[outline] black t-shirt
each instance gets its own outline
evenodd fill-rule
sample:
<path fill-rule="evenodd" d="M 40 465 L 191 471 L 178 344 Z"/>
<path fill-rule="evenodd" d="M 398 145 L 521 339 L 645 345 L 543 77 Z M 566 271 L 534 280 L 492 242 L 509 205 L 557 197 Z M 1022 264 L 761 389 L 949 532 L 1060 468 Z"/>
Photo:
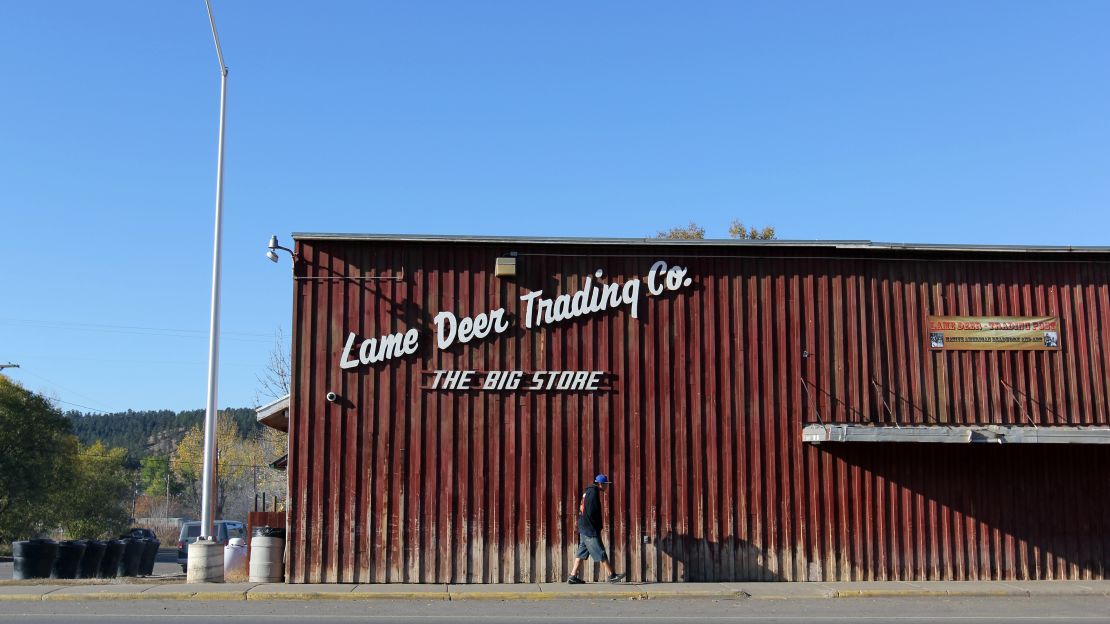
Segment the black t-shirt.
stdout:
<path fill-rule="evenodd" d="M 603 527 L 602 511 L 600 499 L 600 492 L 596 485 L 590 485 L 584 492 L 581 498 L 580 507 L 580 514 L 578 520 L 578 529 L 581 534 L 587 536 L 594 537 L 598 537 Z"/>

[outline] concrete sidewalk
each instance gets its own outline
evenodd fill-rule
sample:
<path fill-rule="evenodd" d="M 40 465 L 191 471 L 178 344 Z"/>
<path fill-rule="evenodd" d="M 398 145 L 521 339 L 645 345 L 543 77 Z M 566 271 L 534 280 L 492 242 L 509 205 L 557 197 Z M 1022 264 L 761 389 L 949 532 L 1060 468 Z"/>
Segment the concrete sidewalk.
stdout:
<path fill-rule="evenodd" d="M 430 601 L 471 600 L 626 599 L 708 598 L 717 599 L 792 600 L 866 597 L 964 597 L 1110 596 L 1110 581 L 1040 581 L 968 582 L 858 582 L 836 583 L 668 583 L 642 584 L 628 583 L 613 585 L 595 583 L 583 585 L 551 584 L 420 585 L 408 584 L 330 584 L 306 585 L 241 583 L 200 584 L 0 585 L 0 601 L 169 600 L 370 600 L 393 599 Z"/>

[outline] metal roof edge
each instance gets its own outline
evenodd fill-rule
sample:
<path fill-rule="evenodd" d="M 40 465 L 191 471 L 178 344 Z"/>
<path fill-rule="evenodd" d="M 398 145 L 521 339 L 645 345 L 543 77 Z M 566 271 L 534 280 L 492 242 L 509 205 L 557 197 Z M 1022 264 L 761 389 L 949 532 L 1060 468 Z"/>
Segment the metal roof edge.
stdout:
<path fill-rule="evenodd" d="M 290 396 L 288 394 L 256 409 L 256 421 L 261 421 L 275 414 L 289 409 Z"/>
<path fill-rule="evenodd" d="M 977 245 L 963 244 L 902 243 L 880 242 L 865 240 L 778 240 L 699 239 L 691 240 L 660 239 L 655 237 L 631 238 L 512 236 L 456 235 L 418 234 L 326 233 L 295 232 L 291 235 L 294 240 L 331 240 L 487 244 L 568 244 L 591 245 L 639 245 L 696 247 L 700 246 L 773 247 L 813 247 L 847 249 L 927 251 L 957 251 L 1011 253 L 1034 252 L 1057 253 L 1110 253 L 1110 247 L 1080 246 Z"/>

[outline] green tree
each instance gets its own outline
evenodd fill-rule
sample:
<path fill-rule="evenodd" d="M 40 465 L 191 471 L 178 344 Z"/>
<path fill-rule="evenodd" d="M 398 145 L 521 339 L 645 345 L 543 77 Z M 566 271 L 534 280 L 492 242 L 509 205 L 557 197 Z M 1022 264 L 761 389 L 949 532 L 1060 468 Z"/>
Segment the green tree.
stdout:
<path fill-rule="evenodd" d="M 229 493 L 254 475 L 252 459 L 254 451 L 250 440 L 243 438 L 235 420 L 226 410 L 217 413 L 216 436 L 217 457 L 216 466 L 216 477 L 218 482 L 214 499 L 215 512 L 218 518 L 223 516 Z M 203 424 L 199 424 L 183 436 L 173 456 L 173 470 L 182 482 L 191 487 L 191 502 L 199 503 L 202 489 L 201 479 L 203 460 L 204 436 Z"/>
<path fill-rule="evenodd" d="M 698 225 L 692 221 L 686 226 L 681 226 L 657 232 L 656 238 L 678 240 L 699 240 L 705 238 L 705 228 Z"/>
<path fill-rule="evenodd" d="M 178 412 L 167 410 L 157 410 L 129 411 L 105 414 L 87 414 L 77 411 L 66 412 L 74 433 L 82 443 L 87 445 L 99 440 L 109 447 L 127 447 L 130 458 L 140 458 L 150 455 L 160 455 L 171 454 L 187 430 L 204 421 L 204 410 L 190 410 Z M 232 416 L 242 436 L 255 431 L 259 426 L 255 421 L 256 413 L 252 408 L 232 408 L 224 411 Z"/>
<path fill-rule="evenodd" d="M 77 453 L 76 472 L 71 488 L 64 495 L 62 519 L 61 525 L 69 536 L 79 538 L 102 538 L 116 535 L 126 530 L 129 520 L 129 504 L 131 499 L 132 473 L 126 468 L 127 452 L 125 448 L 109 448 L 97 441 L 90 446 L 81 448 Z"/>
<path fill-rule="evenodd" d="M 183 491 L 183 485 L 171 468 L 171 458 L 167 456 L 151 456 L 140 459 L 139 485 L 144 494 L 153 497 L 175 497 Z"/>
<path fill-rule="evenodd" d="M 55 503 L 58 492 L 63 490 L 73 481 L 76 440 L 70 433 L 69 421 L 42 396 L 31 392 L 0 374 L 0 541 L 9 541 L 33 536 L 53 527 L 58 519 Z"/>
<path fill-rule="evenodd" d="M 776 238 L 776 232 L 774 226 L 765 226 L 761 228 L 747 227 L 738 219 L 733 219 L 728 230 L 730 238 L 745 240 L 771 240 Z M 680 226 L 658 232 L 655 238 L 675 240 L 700 240 L 705 239 L 706 229 L 692 221 L 686 226 Z"/>
<path fill-rule="evenodd" d="M 766 226 L 758 229 L 754 227 L 748 228 L 738 219 L 734 219 L 731 223 L 729 229 L 729 233 L 730 237 L 735 239 L 758 240 L 771 240 L 776 238 L 775 228 L 772 226 Z"/>

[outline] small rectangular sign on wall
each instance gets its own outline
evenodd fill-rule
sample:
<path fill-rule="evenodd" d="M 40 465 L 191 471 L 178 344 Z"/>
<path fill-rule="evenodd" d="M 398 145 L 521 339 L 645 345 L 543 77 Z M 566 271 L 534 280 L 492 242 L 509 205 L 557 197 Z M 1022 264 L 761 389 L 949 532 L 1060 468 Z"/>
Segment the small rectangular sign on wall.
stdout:
<path fill-rule="evenodd" d="M 1060 350 L 1059 317 L 957 316 L 929 316 L 927 322 L 927 333 L 930 349 L 934 351 L 973 350 Z"/>

